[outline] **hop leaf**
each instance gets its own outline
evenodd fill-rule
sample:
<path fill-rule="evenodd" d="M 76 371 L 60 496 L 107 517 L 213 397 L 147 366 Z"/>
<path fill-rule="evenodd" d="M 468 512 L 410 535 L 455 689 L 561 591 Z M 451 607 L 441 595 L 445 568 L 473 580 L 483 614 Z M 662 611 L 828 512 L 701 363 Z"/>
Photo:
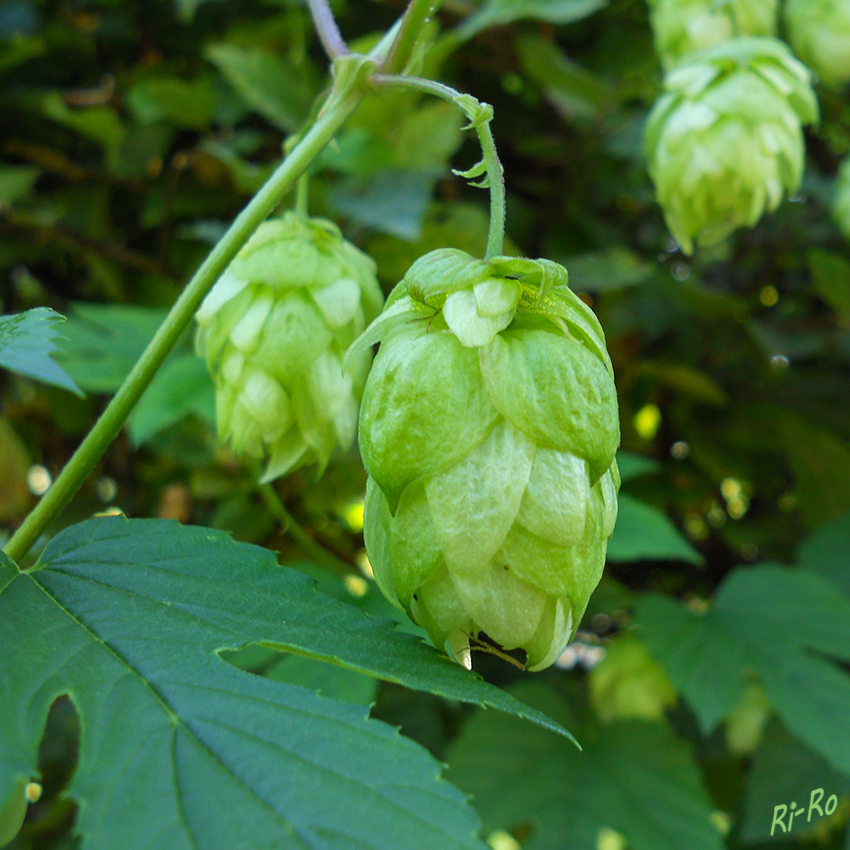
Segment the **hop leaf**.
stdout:
<path fill-rule="evenodd" d="M 775 36 L 777 25 L 777 0 L 649 0 L 650 14 L 656 51 L 665 69 L 669 70 L 686 56 L 715 46 L 733 37 L 750 36 Z"/>
<path fill-rule="evenodd" d="M 292 213 L 263 223 L 210 292 L 196 315 L 199 326 L 197 346 L 206 359 L 215 382 L 218 429 L 221 440 L 230 440 L 235 451 L 268 459 L 264 480 L 271 480 L 302 464 L 318 463 L 320 471 L 326 466 L 336 445 L 346 448 L 353 442 L 360 398 L 372 355 L 366 349 L 353 358 L 347 373 L 342 372 L 342 359 L 349 345 L 381 308 L 382 298 L 372 260 L 343 239 L 336 225 L 321 219 L 306 220 Z"/>
<path fill-rule="evenodd" d="M 669 228 L 687 254 L 693 252 L 694 240 L 703 245 L 716 244 L 740 226 L 754 226 L 765 211 L 774 211 L 785 195 L 795 193 L 802 179 L 805 149 L 801 125 L 816 121 L 818 113 L 817 100 L 811 87 L 809 72 L 780 41 L 770 38 L 733 39 L 681 64 L 665 78 L 665 91 L 648 118 L 645 135 L 648 167 Z"/>
<path fill-rule="evenodd" d="M 784 15 L 789 40 L 795 52 L 801 60 L 819 75 L 828 86 L 839 87 L 850 81 L 850 2 L 846 0 L 787 0 L 784 5 Z"/>
<path fill-rule="evenodd" d="M 364 522 L 367 551 L 382 592 L 426 629 L 437 647 L 448 644 L 463 659 L 470 637 L 482 632 L 506 649 L 524 647 L 531 670 L 551 666 L 572 637 L 600 575 L 616 515 L 619 478 L 614 458 L 619 439 L 616 393 L 602 330 L 592 311 L 565 286 L 566 272 L 552 262 L 500 257 L 485 262 L 448 248 L 420 257 L 390 297 L 385 313 L 353 348 L 383 340 L 365 388 L 360 418 L 360 449 L 369 475 Z"/>

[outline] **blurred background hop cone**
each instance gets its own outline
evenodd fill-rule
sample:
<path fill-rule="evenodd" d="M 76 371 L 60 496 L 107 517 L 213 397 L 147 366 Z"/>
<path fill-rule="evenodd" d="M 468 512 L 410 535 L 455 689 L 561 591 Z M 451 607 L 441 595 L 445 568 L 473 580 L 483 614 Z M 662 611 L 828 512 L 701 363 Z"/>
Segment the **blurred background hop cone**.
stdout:
<path fill-rule="evenodd" d="M 715 245 L 741 226 L 754 226 L 765 212 L 774 211 L 786 195 L 794 194 L 801 184 L 805 162 L 805 147 L 802 126 L 818 120 L 818 103 L 811 86 L 811 75 L 780 40 L 769 38 L 735 38 L 685 60 L 665 77 L 665 93 L 655 104 L 645 127 L 645 144 L 649 171 L 669 229 L 685 253 L 693 254 L 694 244 Z"/>

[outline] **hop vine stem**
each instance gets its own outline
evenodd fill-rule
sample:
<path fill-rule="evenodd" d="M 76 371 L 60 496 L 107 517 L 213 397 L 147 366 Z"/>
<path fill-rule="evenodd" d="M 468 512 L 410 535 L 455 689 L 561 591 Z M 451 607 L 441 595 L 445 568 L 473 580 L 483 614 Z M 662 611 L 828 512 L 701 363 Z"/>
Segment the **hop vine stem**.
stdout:
<path fill-rule="evenodd" d="M 12 560 L 19 561 L 71 500 L 119 432 L 129 414 L 193 318 L 204 297 L 257 227 L 278 205 L 369 92 L 361 73 L 369 62 L 390 71 L 403 69 L 413 54 L 426 22 L 441 0 L 412 0 L 400 21 L 386 35 L 371 58 L 351 54 L 340 33 L 327 0 L 307 0 L 320 38 L 339 75 L 324 107 L 312 125 L 229 228 L 188 283 L 164 321 L 117 392 L 46 494 L 21 524 L 3 549 Z M 486 258 L 502 253 L 505 213 L 503 173 L 487 121 L 473 122 L 480 140 L 491 192 L 491 220 Z M 439 96 L 460 107 L 458 91 L 429 80 L 391 75 L 373 75 L 373 86 L 402 85 Z M 306 186 L 302 186 L 302 204 L 306 194 Z"/>
<path fill-rule="evenodd" d="M 332 59 L 342 56 L 349 55 L 350 51 L 342 37 L 329 4 L 326 0 L 308 0 L 309 8 L 317 33 L 328 56 Z"/>
<path fill-rule="evenodd" d="M 349 76 L 343 89 L 333 90 L 326 110 L 320 113 L 316 121 L 236 219 L 188 283 L 166 318 L 116 394 L 48 491 L 4 547 L 5 553 L 15 561 L 20 560 L 76 493 L 119 432 L 132 409 L 193 318 L 202 300 L 239 250 L 265 218 L 270 214 L 357 107 L 364 96 L 360 82 L 356 76 Z"/>

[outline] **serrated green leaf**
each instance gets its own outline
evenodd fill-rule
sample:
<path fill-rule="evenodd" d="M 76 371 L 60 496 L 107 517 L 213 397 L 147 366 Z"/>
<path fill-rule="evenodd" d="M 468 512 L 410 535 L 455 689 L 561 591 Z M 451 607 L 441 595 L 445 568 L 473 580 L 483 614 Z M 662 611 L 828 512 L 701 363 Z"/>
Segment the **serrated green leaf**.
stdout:
<path fill-rule="evenodd" d="M 65 328 L 67 341 L 60 355 L 62 364 L 88 392 L 109 393 L 117 390 L 144 350 L 165 318 L 166 311 L 135 306 L 107 304 L 76 304 Z M 134 409 L 128 421 L 128 431 L 133 442 L 137 447 L 159 432 L 193 413 L 209 422 L 214 422 L 214 388 L 203 360 L 184 347 L 171 355 L 156 375 Z"/>
<path fill-rule="evenodd" d="M 654 654 L 664 665 L 677 689 L 686 697 L 704 733 L 709 734 L 738 704 L 746 685 L 746 651 L 737 636 L 727 628 L 726 624 L 713 615 L 701 616 L 693 614 L 671 597 L 653 593 L 642 598 L 638 605 L 636 617 Z"/>
<path fill-rule="evenodd" d="M 64 317 L 49 308 L 41 307 L 18 314 L 0 316 L 0 367 L 7 369 L 37 380 L 63 388 L 82 396 L 82 392 L 72 378 L 49 356 L 58 349 L 53 340 L 60 335 L 56 325 L 65 321 Z"/>
<path fill-rule="evenodd" d="M 832 660 L 850 661 L 850 600 L 832 584 L 814 573 L 778 566 L 764 565 L 733 571 L 720 588 L 710 609 L 702 615 L 685 612 L 669 599 L 649 597 L 638 605 L 639 620 L 654 654 L 666 666 L 671 678 L 695 709 L 707 733 L 741 696 L 748 669 L 756 672 L 771 703 L 791 731 L 839 769 L 850 772 L 850 676 Z"/>
<path fill-rule="evenodd" d="M 781 723 L 774 719 L 768 724 L 761 744 L 755 754 L 748 774 L 744 802 L 744 816 L 739 835 L 743 841 L 778 840 L 785 834 L 783 827 L 791 827 L 788 832 L 799 834 L 815 828 L 823 817 L 823 809 L 827 799 L 833 794 L 840 798 L 850 796 L 850 776 L 835 770 L 824 760 L 788 733 Z M 774 809 L 782 804 L 787 807 L 779 824 L 774 826 Z M 791 821 L 787 814 L 792 804 L 802 811 Z M 811 806 L 813 800 L 820 806 L 820 810 Z M 818 789 L 824 793 L 820 796 L 816 793 Z"/>
<path fill-rule="evenodd" d="M 607 558 L 613 561 L 623 561 L 675 559 L 695 564 L 703 564 L 703 558 L 681 535 L 671 521 L 660 510 L 622 493 L 619 497 L 618 516 L 613 535 L 608 545 Z"/>
<path fill-rule="evenodd" d="M 710 820 L 712 806 L 700 783 L 698 768 L 686 746 L 666 725 L 633 721 L 618 721 L 597 730 L 588 728 L 579 736 L 584 750 L 580 752 L 541 730 L 504 718 L 479 712 L 470 720 L 449 755 L 452 779 L 475 797 L 477 807 L 491 827 L 533 827 L 531 838 L 523 842 L 523 850 L 584 850 L 597 847 L 601 828 L 613 829 L 625 836 L 634 850 L 720 850 L 723 845 Z M 531 683 L 514 689 L 515 693 L 546 711 L 564 715 L 564 707 L 555 693 L 544 686 Z"/>
<path fill-rule="evenodd" d="M 278 848 L 484 848 L 474 837 L 478 821 L 460 793 L 439 779 L 439 766 L 421 748 L 369 717 L 363 709 L 322 698 L 307 690 L 246 675 L 216 657 L 217 650 L 263 642 L 449 695 L 497 706 L 520 705 L 410 636 L 396 633 L 390 624 L 318 594 L 309 578 L 278 566 L 271 552 L 233 541 L 223 533 L 156 520 L 132 520 L 101 518 L 69 528 L 52 540 L 31 572 L 18 573 L 7 558 L 0 562 L 0 689 L 0 809 L 19 780 L 36 774 L 39 741 L 50 704 L 59 694 L 70 693 L 82 722 L 79 764 L 67 793 L 82 803 L 76 824 L 85 848 L 273 847 Z M 527 709 L 549 727 L 560 727 Z"/>
<path fill-rule="evenodd" d="M 558 724 L 469 673 L 414 636 L 396 631 L 393 623 L 316 593 L 313 583 L 299 572 L 279 568 L 269 550 L 234 542 L 228 535 L 207 529 L 183 527 L 168 521 L 103 518 L 72 527 L 58 536 L 46 549 L 37 570 L 27 575 L 41 582 L 66 582 L 69 571 L 77 580 L 70 586 L 85 597 L 85 605 L 94 604 L 86 594 L 103 595 L 106 608 L 127 597 L 145 597 L 132 610 L 151 610 L 156 619 L 175 615 L 184 631 L 197 629 L 200 641 L 211 627 L 218 630 L 214 649 L 260 643 L 325 661 L 412 688 L 520 715 L 569 737 L 568 733 Z"/>

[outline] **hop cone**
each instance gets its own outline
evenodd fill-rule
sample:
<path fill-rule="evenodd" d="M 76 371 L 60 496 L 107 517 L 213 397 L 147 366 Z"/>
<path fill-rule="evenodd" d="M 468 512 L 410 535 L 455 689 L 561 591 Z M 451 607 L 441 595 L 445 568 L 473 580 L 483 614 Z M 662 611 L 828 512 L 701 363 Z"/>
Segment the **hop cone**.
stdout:
<path fill-rule="evenodd" d="M 734 37 L 775 35 L 777 24 L 777 0 L 648 0 L 656 51 L 664 67 L 668 70 L 689 54 L 705 50 Z"/>
<path fill-rule="evenodd" d="M 846 157 L 842 162 L 835 180 L 835 194 L 833 204 L 833 216 L 845 238 L 850 240 L 850 157 Z"/>
<path fill-rule="evenodd" d="M 352 360 L 345 375 L 340 364 L 348 346 L 380 310 L 382 299 L 372 260 L 342 238 L 338 228 L 329 221 L 303 218 L 290 212 L 283 217 L 263 223 L 215 285 L 197 312 L 199 352 L 205 356 L 216 385 L 217 422 L 220 439 L 230 440 L 235 451 L 268 460 L 263 480 L 271 480 L 302 464 L 317 463 L 322 471 L 337 444 L 346 449 L 354 440 L 360 398 L 371 359 L 368 350 Z"/>
<path fill-rule="evenodd" d="M 779 40 L 769 38 L 733 39 L 681 64 L 664 79 L 666 92 L 657 102 L 648 119 L 645 134 L 648 167 L 669 228 L 686 253 L 692 253 L 695 239 L 701 245 L 716 244 L 740 226 L 754 226 L 765 211 L 774 211 L 785 195 L 797 191 L 803 175 L 805 150 L 801 125 L 817 120 L 817 100 L 810 86 L 810 73 Z"/>
<path fill-rule="evenodd" d="M 381 339 L 382 343 L 365 387 L 360 417 L 360 446 L 368 478 L 364 530 L 368 555 L 383 593 L 426 629 L 437 647 L 448 645 L 466 662 L 468 638 L 482 632 L 505 649 L 524 647 L 531 670 L 551 666 L 572 637 L 601 574 L 616 515 L 619 478 L 614 458 L 619 439 L 616 390 L 600 324 L 586 305 L 566 287 L 566 270 L 550 261 L 502 258 L 481 262 L 458 250 L 442 249 L 420 258 L 393 292 L 382 315 L 352 349 L 353 354 Z"/>
<path fill-rule="evenodd" d="M 786 0 L 784 7 L 785 21 L 789 40 L 795 52 L 802 61 L 818 74 L 827 85 L 839 87 L 850 81 L 850 0 Z"/>

